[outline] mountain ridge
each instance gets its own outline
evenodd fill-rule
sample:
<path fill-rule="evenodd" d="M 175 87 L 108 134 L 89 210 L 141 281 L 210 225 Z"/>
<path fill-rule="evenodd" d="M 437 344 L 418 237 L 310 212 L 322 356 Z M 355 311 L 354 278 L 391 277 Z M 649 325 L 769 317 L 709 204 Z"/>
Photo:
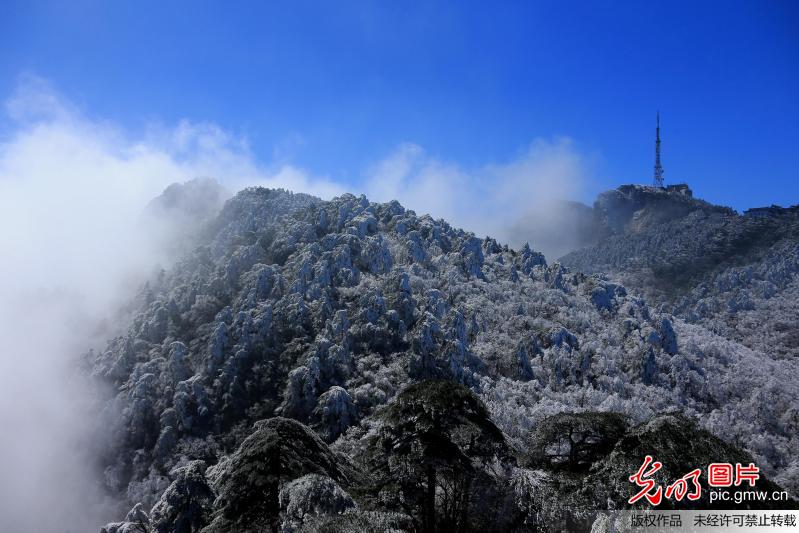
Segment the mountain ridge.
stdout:
<path fill-rule="evenodd" d="M 285 191 L 251 188 L 236 194 L 200 233 L 200 245 L 143 287 L 129 330 L 86 359 L 96 380 L 113 391 L 98 418 L 110 445 L 103 464 L 105 485 L 153 531 L 210 531 L 245 509 L 250 529 L 355 531 L 371 523 L 400 530 L 456 527 L 466 530 L 530 530 L 542 526 L 560 528 L 564 509 L 598 509 L 630 489 L 626 476 L 604 451 L 594 461 L 619 478 L 593 493 L 557 489 L 567 479 L 597 480 L 581 470 L 574 474 L 531 462 L 531 438 L 552 418 L 564 413 L 620 413 L 626 432 L 661 417 L 685 416 L 694 422 L 662 419 L 687 431 L 709 430 L 733 447 L 715 457 L 694 455 L 696 461 L 737 457 L 739 444 L 772 477 L 795 495 L 799 478 L 797 455 L 797 385 L 772 378 L 797 372 L 796 360 L 776 360 L 726 339 L 652 308 L 620 284 L 570 270 L 525 246 L 519 251 L 403 208 L 398 202 L 376 203 L 349 194 L 327 201 Z M 398 401 L 433 416 L 437 399 L 414 400 L 412 385 L 432 381 L 464 388 L 442 393 L 463 400 L 466 411 L 490 419 L 443 419 L 453 432 L 434 436 L 451 451 L 446 455 L 400 456 L 381 444 L 406 435 L 383 413 Z M 303 435 L 336 465 L 315 467 L 295 455 L 290 477 L 270 477 L 269 459 L 241 448 L 265 421 L 281 419 L 262 434 L 281 457 L 290 452 L 279 435 Z M 275 504 L 267 510 L 248 507 L 257 495 L 236 482 L 240 468 L 265 473 L 260 489 Z M 469 479 L 470 491 L 452 500 L 425 497 L 430 481 L 441 490 Z M 490 424 L 500 429 L 502 443 L 478 453 L 456 436 L 470 431 L 475 442 L 492 442 Z M 107 532 L 133 531 L 134 520 L 107 525 Z M 417 466 L 431 456 L 434 477 Z M 314 507 L 306 498 L 323 493 L 324 505 Z M 588 528 L 595 517 L 586 511 L 579 522 Z M 506 511 L 489 514 L 487 504 Z M 449 514 L 450 505 L 467 511 Z"/>
<path fill-rule="evenodd" d="M 698 323 L 752 347 L 775 350 L 781 356 L 799 356 L 799 337 L 784 329 L 797 318 L 796 306 L 791 303 L 798 296 L 797 277 L 799 270 L 799 206 L 754 208 L 739 214 L 731 209 L 651 187 L 627 185 L 600 195 L 594 206 L 595 219 L 601 229 L 592 246 L 571 252 L 560 259 L 564 265 L 589 273 L 603 273 L 643 295 L 652 303 L 691 322 Z M 771 328 L 765 337 L 752 327 L 767 310 L 776 316 L 776 329 Z"/>

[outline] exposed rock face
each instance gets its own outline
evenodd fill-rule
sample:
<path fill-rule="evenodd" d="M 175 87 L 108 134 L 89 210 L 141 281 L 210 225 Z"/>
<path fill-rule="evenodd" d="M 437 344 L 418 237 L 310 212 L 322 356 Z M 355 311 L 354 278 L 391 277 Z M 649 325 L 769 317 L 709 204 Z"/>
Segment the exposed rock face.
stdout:
<path fill-rule="evenodd" d="M 512 453 L 523 457 L 529 433 L 548 415 L 590 409 L 624 413 L 632 424 L 643 423 L 665 409 L 681 409 L 698 419 L 698 425 L 745 446 L 765 472 L 792 490 L 799 488 L 797 446 L 799 384 L 772 379 L 799 371 L 796 361 L 775 359 L 652 308 L 623 285 L 547 262 L 527 246 L 517 251 L 405 209 L 396 202 L 378 204 L 349 194 L 329 201 L 283 191 L 254 188 L 239 192 L 199 233 L 198 245 L 171 269 L 150 281 L 136 300 L 137 313 L 125 333 L 92 358 L 94 378 L 116 392 L 99 417 L 115 450 L 105 463 L 107 487 L 133 506 L 140 502 L 154 531 L 338 530 L 420 530 L 422 523 L 503 531 L 510 517 L 522 524 L 538 511 L 519 501 L 559 503 L 557 491 L 526 500 L 518 496 L 543 475 L 504 458 L 491 468 L 459 444 L 436 458 L 464 457 L 458 471 L 471 481 L 464 515 L 438 509 L 411 512 L 401 506 L 396 480 L 386 482 L 385 499 L 375 499 L 367 489 L 375 439 L 384 423 L 385 407 L 412 383 L 438 379 L 465 385 L 480 400 Z M 318 493 L 327 503 L 316 507 L 309 503 Z M 132 521 L 107 527 L 131 527 Z"/>

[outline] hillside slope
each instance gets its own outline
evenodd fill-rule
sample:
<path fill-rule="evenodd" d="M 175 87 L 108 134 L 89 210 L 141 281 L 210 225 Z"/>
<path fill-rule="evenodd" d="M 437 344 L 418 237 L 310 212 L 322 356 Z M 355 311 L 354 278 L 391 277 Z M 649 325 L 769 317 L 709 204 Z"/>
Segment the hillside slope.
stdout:
<path fill-rule="evenodd" d="M 594 215 L 597 237 L 593 245 L 568 254 L 560 259 L 563 264 L 583 272 L 604 274 L 646 297 L 648 302 L 693 323 L 700 324 L 721 335 L 777 357 L 799 357 L 799 306 L 795 304 L 799 295 L 799 207 L 752 209 L 741 215 L 731 210 L 680 194 L 642 186 L 624 186 L 600 195 L 594 206 Z"/>
<path fill-rule="evenodd" d="M 128 331 L 85 359 L 97 382 L 112 391 L 98 419 L 110 443 L 104 464 L 106 485 L 132 508 L 125 521 L 106 526 L 108 532 L 132 531 L 139 525 L 153 531 L 372 531 L 397 530 L 532 531 L 536 527 L 589 527 L 595 509 L 625 506 L 630 487 L 622 470 L 641 460 L 623 444 L 654 427 L 670 427 L 687 438 L 694 432 L 719 444 L 684 452 L 700 466 L 711 460 L 752 458 L 767 476 L 795 494 L 799 491 L 799 383 L 778 377 L 797 374 L 798 360 L 776 358 L 654 310 L 622 286 L 552 264 L 527 247 L 517 251 L 413 212 L 395 202 L 379 204 L 349 194 L 329 201 L 283 191 L 254 188 L 239 192 L 201 233 L 201 245 L 142 289 Z M 584 413 L 603 444 L 585 458 L 568 464 L 541 460 L 542 429 L 561 413 Z M 612 471 L 614 482 L 597 475 Z M 577 522 L 563 525 L 566 514 Z"/>

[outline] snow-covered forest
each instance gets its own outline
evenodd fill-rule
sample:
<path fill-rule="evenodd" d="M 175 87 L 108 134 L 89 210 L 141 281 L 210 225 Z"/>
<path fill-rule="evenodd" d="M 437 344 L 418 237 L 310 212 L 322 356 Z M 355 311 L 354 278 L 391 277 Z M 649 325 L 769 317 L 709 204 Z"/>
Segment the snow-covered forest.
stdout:
<path fill-rule="evenodd" d="M 590 528 L 597 510 L 624 508 L 632 487 L 626 478 L 637 470 L 646 451 L 665 463 L 659 479 L 666 482 L 711 462 L 755 462 L 765 475 L 761 485 L 799 493 L 799 365 L 787 331 L 772 345 L 750 325 L 779 330 L 777 308 L 796 314 L 797 243 L 784 240 L 757 257 L 761 269 L 730 265 L 678 298 L 660 287 L 645 291 L 646 275 L 632 276 L 633 254 L 663 248 L 664 237 L 638 227 L 638 241 L 611 235 L 562 266 L 527 246 L 516 250 L 406 209 L 397 202 L 380 204 L 348 194 L 328 201 L 280 190 L 250 188 L 240 192 L 192 236 L 190 251 L 175 265 L 153 277 L 124 312 L 125 332 L 83 358 L 87 371 L 108 395 L 96 401 L 107 452 L 102 458 L 105 484 L 121 501 L 119 522 L 105 526 L 107 533 L 195 531 L 538 531 Z M 734 309 L 718 303 L 732 293 L 736 301 L 755 293 L 764 301 Z M 716 209 L 711 215 L 697 207 L 683 213 L 696 228 L 702 216 L 741 217 Z M 621 285 L 619 270 L 603 266 L 624 264 L 632 284 Z M 687 253 L 678 240 L 669 254 Z M 608 238 L 619 244 L 601 251 Z M 576 268 L 597 258 L 593 268 Z M 619 250 L 623 241 L 636 252 Z"/>

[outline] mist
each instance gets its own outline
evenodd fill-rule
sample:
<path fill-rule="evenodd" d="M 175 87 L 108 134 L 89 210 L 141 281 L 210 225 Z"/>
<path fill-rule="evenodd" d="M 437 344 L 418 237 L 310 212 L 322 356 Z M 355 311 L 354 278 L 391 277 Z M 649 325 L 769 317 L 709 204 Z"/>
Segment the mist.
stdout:
<path fill-rule="evenodd" d="M 580 153 L 569 138 L 559 137 L 551 139 L 537 139 L 510 161 L 499 164 L 490 164 L 471 169 L 430 156 L 421 146 L 406 143 L 369 170 L 364 186 L 370 199 L 384 201 L 397 199 L 405 206 L 474 232 L 480 236 L 489 236 L 515 247 L 529 243 L 533 249 L 543 252 L 550 261 L 586 244 L 585 235 L 590 229 L 590 216 L 587 207 L 572 201 L 583 197 L 591 182 L 591 159 Z"/>
<path fill-rule="evenodd" d="M 252 155 L 246 140 L 209 123 L 149 124 L 138 137 L 73 105 L 39 77 L 25 76 L 4 104 L 0 124 L 6 132 L 0 141 L 0 334 L 3 344 L 0 354 L 0 531 L 7 533 L 38 531 L 91 531 L 119 515 L 116 502 L 103 491 L 102 474 L 94 467 L 105 438 L 93 424 L 91 415 L 102 393 L 93 389 L 79 370 L 79 358 L 90 348 L 102 350 L 107 339 L 118 334 L 113 317 L 157 268 L 168 267 L 180 250 L 171 245 L 195 219 L 161 217 L 157 227 L 143 223 L 142 213 L 167 186 L 201 177 L 216 177 L 228 195 L 248 185 L 278 187 L 328 198 L 346 192 L 364 192 L 374 201 L 400 200 L 407 207 L 516 246 L 526 242 L 548 254 L 557 253 L 570 232 L 559 220 L 560 199 L 580 197 L 588 176 L 586 160 L 568 139 L 536 140 L 509 162 L 469 169 L 430 156 L 418 145 L 405 144 L 366 170 L 358 190 L 325 176 L 316 176 L 289 164 L 263 164 Z M 219 209 L 224 195 L 210 209 Z"/>
<path fill-rule="evenodd" d="M 306 191 L 327 198 L 344 191 L 338 185 L 289 166 L 266 168 L 257 163 L 242 140 L 210 124 L 181 123 L 171 128 L 153 124 L 141 138 L 133 138 L 112 124 L 90 118 L 38 78 L 26 76 L 4 104 L 2 121 L 9 132 L 0 142 L 0 336 L 3 340 L 0 358 L 0 532 L 32 532 L 94 531 L 115 516 L 112 502 L 102 491 L 101 474 L 95 470 L 93 460 L 104 437 L 92 426 L 90 412 L 99 392 L 92 390 L 77 368 L 80 355 L 90 348 L 102 349 L 106 339 L 117 333 L 109 319 L 157 267 L 169 265 L 174 253 L 158 235 L 178 235 L 181 228 L 169 228 L 162 219 L 157 231 L 141 221 L 146 205 L 169 185 L 202 176 L 224 176 L 222 184 L 229 192 L 253 184 Z"/>

